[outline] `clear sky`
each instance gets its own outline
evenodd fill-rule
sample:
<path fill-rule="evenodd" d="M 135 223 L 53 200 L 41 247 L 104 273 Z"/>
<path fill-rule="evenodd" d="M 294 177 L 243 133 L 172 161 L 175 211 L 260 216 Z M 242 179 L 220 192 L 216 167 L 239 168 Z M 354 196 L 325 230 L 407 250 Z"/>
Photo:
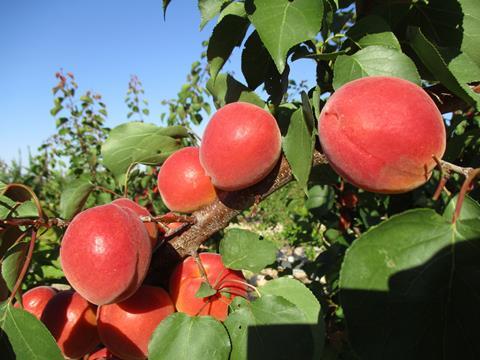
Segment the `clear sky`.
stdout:
<path fill-rule="evenodd" d="M 94 0 L 72 1 L 50 0 L 16 0 L 12 1 L 0 1 L 0 158 L 8 162 L 17 157 L 21 149 L 23 159 L 27 158 L 28 146 L 34 152 L 43 141 L 55 132 L 54 118 L 49 113 L 53 100 L 51 89 L 56 83 L 54 73 L 60 69 L 73 72 L 79 85 L 79 91 L 93 90 L 102 94 L 109 116 L 106 125 L 112 127 L 126 121 L 127 108 L 124 101 L 130 75 L 135 73 L 143 83 L 146 97 L 149 101 L 151 114 L 147 121 L 160 124 L 160 114 L 164 110 L 159 101 L 175 97 L 184 82 L 192 62 L 198 59 L 201 52 L 201 42 L 209 37 L 216 19 L 199 31 L 200 15 L 195 0 L 173 0 L 168 8 L 166 21 L 163 20 L 162 0 Z M 313 78 L 314 68 L 305 60 L 292 68 L 292 75 L 298 79 Z M 240 52 L 237 48 L 227 69 L 233 71 L 243 82 L 239 68 Z"/>

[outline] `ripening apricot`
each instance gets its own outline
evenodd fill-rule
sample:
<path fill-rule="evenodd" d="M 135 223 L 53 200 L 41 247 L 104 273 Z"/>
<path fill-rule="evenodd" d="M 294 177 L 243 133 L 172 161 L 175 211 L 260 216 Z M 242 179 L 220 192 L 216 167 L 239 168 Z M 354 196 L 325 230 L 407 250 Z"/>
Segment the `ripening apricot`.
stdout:
<path fill-rule="evenodd" d="M 124 301 L 119 303 L 100 306 L 98 310 L 98 330 L 103 344 L 115 355 L 125 360 L 147 359 L 148 344 L 151 336 L 155 329 L 164 318 L 175 312 L 173 304 L 167 292 L 161 288 L 150 286 L 141 286 L 135 294 Z"/>
<path fill-rule="evenodd" d="M 281 134 L 275 118 L 267 111 L 257 106 L 242 102 L 236 102 L 224 106 L 215 113 L 206 127 L 203 137 L 200 152 L 200 160 L 206 172 L 211 178 L 214 185 L 221 190 L 232 191 L 244 189 L 258 182 L 268 175 L 277 163 L 281 153 Z"/>
<path fill-rule="evenodd" d="M 319 120 L 319 137 L 324 152 L 332 168 L 341 176 L 354 185 L 365 190 L 380 193 L 399 193 L 411 190 L 425 183 L 429 178 L 436 163 L 432 157 L 442 158 L 446 144 L 445 128 L 441 114 L 433 101 L 423 89 L 413 83 L 399 78 L 381 76 L 361 78 L 345 84 L 332 95 L 322 110 Z"/>
<path fill-rule="evenodd" d="M 138 288 L 146 275 L 150 262 L 152 251 L 150 238 L 144 225 L 133 211 L 113 204 L 107 204 L 85 210 L 76 216 L 69 225 L 61 243 L 60 256 L 61 262 L 66 278 L 77 292 L 89 301 L 98 305 L 121 301 L 132 295 Z"/>
<path fill-rule="evenodd" d="M 221 321 L 225 320 L 228 314 L 228 307 L 232 300 L 237 296 L 247 297 L 245 279 L 240 271 L 231 270 L 225 267 L 219 254 L 209 253 L 202 253 L 198 255 L 205 270 L 209 284 L 218 292 L 216 294 L 206 298 L 201 298 L 195 296 L 201 285 L 204 280 L 198 265 L 193 257 L 188 257 L 174 269 L 170 279 L 170 294 L 177 310 L 193 316 L 198 315 L 209 315 Z"/>
<path fill-rule="evenodd" d="M 120 198 L 113 201 L 111 203 L 124 208 L 127 208 L 135 212 L 139 216 L 151 216 L 150 212 L 146 208 L 131 200 L 127 198 Z M 158 231 L 157 224 L 153 222 L 144 222 L 144 226 L 145 226 L 150 238 L 152 245 L 152 250 L 156 246 L 157 242 Z"/>
<path fill-rule="evenodd" d="M 163 163 L 158 174 L 158 188 L 163 201 L 170 210 L 179 212 L 190 213 L 214 201 L 216 197 L 216 193 L 210 179 L 206 174 L 199 160 L 199 149 L 195 147 L 186 147 L 175 152 Z"/>
<path fill-rule="evenodd" d="M 40 319 L 44 309 L 47 304 L 52 297 L 57 293 L 55 289 L 49 286 L 39 286 L 26 291 L 22 296 L 23 309 L 30 313 L 39 319 Z M 16 302 L 15 307 L 20 307 L 20 304 Z"/>
<path fill-rule="evenodd" d="M 63 291 L 56 294 L 47 304 L 41 317 L 41 320 L 49 330 L 54 338 L 65 357 L 75 359 L 80 358 L 95 349 L 100 342 L 97 330 L 96 321 L 96 309 L 77 293 L 73 291 Z"/>

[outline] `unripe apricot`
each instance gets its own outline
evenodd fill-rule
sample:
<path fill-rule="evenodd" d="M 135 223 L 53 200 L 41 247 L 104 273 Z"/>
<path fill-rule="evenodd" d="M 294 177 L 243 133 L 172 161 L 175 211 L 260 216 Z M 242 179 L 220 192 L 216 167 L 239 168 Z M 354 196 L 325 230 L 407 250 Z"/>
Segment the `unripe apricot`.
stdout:
<path fill-rule="evenodd" d="M 57 293 L 55 289 L 49 286 L 38 286 L 27 291 L 23 294 L 22 298 L 23 308 L 30 313 L 39 319 L 40 319 L 45 307 L 51 298 Z M 14 307 L 20 307 L 20 303 L 16 303 Z"/>
<path fill-rule="evenodd" d="M 332 95 L 322 110 L 319 120 L 319 137 L 324 152 L 332 168 L 341 176 L 354 185 L 365 190 L 380 193 L 399 193 L 411 190 L 423 184 L 428 180 L 435 165 L 434 155 L 440 159 L 444 154 L 446 143 L 445 128 L 441 114 L 433 101 L 421 87 L 400 78 L 378 76 L 361 78 L 345 84 Z"/>
<path fill-rule="evenodd" d="M 83 211 L 74 218 L 67 229 L 61 244 L 60 257 L 65 276 L 73 288 L 89 301 L 98 305 L 121 301 L 132 295 L 138 288 L 146 275 L 150 262 L 152 251 L 151 242 L 145 227 L 133 211 L 113 204 L 106 204 Z"/>
<path fill-rule="evenodd" d="M 158 174 L 158 188 L 163 201 L 169 210 L 179 212 L 190 213 L 214 201 L 216 197 L 216 193 L 214 188 L 210 179 L 206 174 L 199 160 L 199 149 L 195 147 L 186 147 L 175 152 L 163 163 Z"/>
<path fill-rule="evenodd" d="M 127 208 L 135 212 L 139 216 L 151 216 L 150 212 L 146 208 L 127 198 L 120 198 L 113 201 L 111 203 L 124 208 Z M 156 222 L 144 222 L 144 226 L 145 226 L 150 238 L 152 246 L 152 250 L 156 246 L 157 242 L 158 230 Z"/>
<path fill-rule="evenodd" d="M 195 297 L 204 279 L 197 263 L 193 257 L 188 257 L 174 269 L 170 279 L 170 294 L 177 310 L 193 316 L 198 315 L 209 315 L 221 321 L 225 320 L 228 314 L 228 307 L 232 300 L 237 296 L 247 297 L 245 279 L 240 271 L 231 270 L 225 267 L 219 254 L 209 253 L 200 253 L 199 258 L 205 270 L 208 281 L 212 288 L 218 291 L 216 294 L 206 298 Z"/>
<path fill-rule="evenodd" d="M 41 317 L 41 320 L 49 330 L 54 338 L 65 357 L 75 359 L 83 356 L 92 351 L 100 342 L 97 330 L 95 308 L 77 293 L 73 291 L 63 291 L 56 294 L 47 304 Z"/>
<path fill-rule="evenodd" d="M 114 304 L 100 306 L 98 310 L 98 330 L 103 344 L 115 355 L 125 360 L 147 359 L 148 344 L 153 332 L 163 319 L 172 314 L 175 310 L 171 299 L 167 292 L 161 288 L 149 286 L 141 286 L 135 294 L 124 301 Z"/>
<path fill-rule="evenodd" d="M 215 113 L 206 127 L 203 137 L 200 152 L 200 160 L 206 172 L 211 178 L 213 183 L 217 188 L 228 191 L 233 191 L 243 189 L 255 184 L 267 176 L 277 163 L 281 153 L 281 134 L 275 118 L 267 111 L 257 106 L 242 102 L 236 102 L 224 106 Z"/>

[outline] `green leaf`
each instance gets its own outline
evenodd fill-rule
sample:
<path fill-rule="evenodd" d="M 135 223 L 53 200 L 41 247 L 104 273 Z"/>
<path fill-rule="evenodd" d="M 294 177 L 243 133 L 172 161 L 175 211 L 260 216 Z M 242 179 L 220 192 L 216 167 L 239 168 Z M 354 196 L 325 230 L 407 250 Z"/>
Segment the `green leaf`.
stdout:
<path fill-rule="evenodd" d="M 243 2 L 232 2 L 223 8 L 223 9 L 220 13 L 217 23 L 221 22 L 225 16 L 232 15 L 244 18 L 247 18 L 247 15 L 244 4 Z"/>
<path fill-rule="evenodd" d="M 183 313 L 174 313 L 162 321 L 155 330 L 152 336 L 148 347 L 149 359 L 165 359 L 188 360 L 194 359 L 203 360 L 228 360 L 231 347 L 229 338 L 227 332 L 220 322 L 209 316 L 191 317 Z"/>
<path fill-rule="evenodd" d="M 313 359 L 315 346 L 312 334 L 315 325 L 306 324 L 307 320 L 304 312 L 288 300 L 281 296 L 267 294 L 250 303 L 246 302 L 240 303 L 224 322 L 232 341 L 231 359 Z M 287 342 L 290 346 L 278 346 Z"/>
<path fill-rule="evenodd" d="M 375 15 L 370 15 L 360 19 L 355 25 L 348 30 L 347 35 L 353 40 L 362 48 L 369 46 L 380 45 L 380 46 L 389 47 L 401 51 L 401 48 L 397 38 L 392 32 L 390 27 L 384 19 Z"/>
<path fill-rule="evenodd" d="M 293 1 L 285 0 L 252 0 L 252 6 L 246 7 L 249 18 L 255 27 L 261 39 L 274 61 L 279 73 L 283 73 L 286 63 L 287 52 L 295 45 L 307 40 L 314 39 L 321 27 L 323 16 L 323 1 L 313 0 L 297 0 Z"/>
<path fill-rule="evenodd" d="M 311 291 L 303 284 L 297 280 L 284 277 L 269 281 L 263 286 L 259 287 L 259 290 L 262 295 L 274 295 L 281 296 L 299 308 L 305 314 L 305 318 L 308 323 L 317 324 L 320 313 L 320 304 Z"/>
<path fill-rule="evenodd" d="M 264 46 L 259 36 L 257 31 L 254 31 L 248 38 L 245 43 L 241 58 L 241 64 L 242 72 L 250 89 L 255 89 L 264 82 L 271 59 L 270 55 Z"/>
<path fill-rule="evenodd" d="M 480 204 L 469 196 L 465 196 L 459 218 L 458 220 L 480 219 Z M 444 211 L 443 216 L 447 221 L 451 221 L 456 208 L 458 199 L 458 195 L 451 199 Z"/>
<path fill-rule="evenodd" d="M 199 298 L 203 298 L 212 296 L 216 294 L 217 292 L 216 290 L 211 287 L 208 283 L 204 282 L 202 282 L 198 290 L 195 295 L 195 297 Z"/>
<path fill-rule="evenodd" d="M 211 77 L 206 85 L 207 89 L 213 97 L 215 102 L 215 105 L 218 109 L 226 104 L 238 101 L 248 102 L 263 108 L 265 104 L 259 97 L 258 95 L 253 92 L 246 86 L 235 79 L 231 75 L 225 74 L 219 74 L 214 81 Z"/>
<path fill-rule="evenodd" d="M 0 195 L 3 195 L 7 188 L 7 184 L 3 183 L 5 182 L 0 181 Z"/>
<path fill-rule="evenodd" d="M 21 309 L 17 309 L 6 303 L 0 304 L 0 328 L 4 333 L 0 332 L 0 344 L 3 340 L 7 345 L 9 354 L 5 352 L 1 354 L 6 358 L 11 358 L 19 360 L 63 360 L 63 357 L 54 339 L 43 323 L 29 313 Z"/>
<path fill-rule="evenodd" d="M 335 200 L 335 193 L 331 187 L 327 185 L 315 185 L 309 189 L 307 195 L 308 197 L 305 203 L 305 207 L 310 210 L 315 209 L 317 213 L 326 214 L 333 207 Z"/>
<path fill-rule="evenodd" d="M 351 245 L 345 256 L 340 275 L 340 301 L 343 308 L 352 346 L 361 359 L 471 359 L 473 354 L 480 354 L 480 338 L 477 330 L 480 317 L 478 302 L 480 295 L 480 218 L 460 220 L 454 224 L 429 209 L 417 209 L 395 216 L 366 232 Z"/>
<path fill-rule="evenodd" d="M 220 243 L 220 252 L 224 265 L 229 268 L 237 270 L 249 270 L 253 272 L 258 272 L 275 261 L 277 248 L 273 243 L 264 239 L 260 239 L 258 235 L 249 231 L 238 229 L 229 229 Z"/>
<path fill-rule="evenodd" d="M 198 7 L 200 11 L 201 15 L 201 19 L 200 30 L 211 20 L 218 15 L 224 3 L 228 2 L 228 0 L 198 0 Z"/>
<path fill-rule="evenodd" d="M 113 174 L 120 184 L 124 181 L 127 169 L 133 164 L 138 163 L 152 165 L 156 165 L 161 163 L 171 154 L 182 147 L 180 139 L 188 136 L 188 132 L 185 128 L 180 126 L 165 127 L 159 127 L 153 124 L 137 122 L 130 122 L 118 126 L 111 130 L 107 139 L 102 146 L 101 151 L 103 158 L 103 163 Z"/>
<path fill-rule="evenodd" d="M 480 8 L 477 0 L 458 0 L 462 9 L 463 17 L 463 21 L 462 25 L 463 29 L 463 34 L 462 45 L 461 50 L 465 53 L 480 67 L 480 53 L 478 50 L 478 45 L 480 42 Z"/>
<path fill-rule="evenodd" d="M 336 90 L 344 84 L 356 79 L 369 76 L 391 76 L 405 79 L 420 85 L 421 81 L 420 77 L 413 61 L 406 55 L 394 49 L 381 46 L 369 46 L 350 56 L 346 55 L 339 56 L 336 61 L 334 67 L 334 76 L 333 85 Z"/>
<path fill-rule="evenodd" d="M 298 108 L 292 115 L 286 136 L 285 137 L 283 143 L 283 150 L 292 170 L 294 176 L 302 189 L 307 193 L 307 184 L 312 165 L 313 153 L 315 142 L 315 134 L 312 129 L 308 125 L 302 108 Z"/>
<path fill-rule="evenodd" d="M 63 219 L 71 219 L 78 213 L 82 210 L 89 196 L 95 187 L 89 180 L 88 176 L 84 176 L 67 183 L 65 188 L 62 192 L 60 200 L 60 213 Z"/>
<path fill-rule="evenodd" d="M 16 244 L 9 248 L 2 259 L 1 264 L 1 270 L 2 276 L 9 290 L 12 291 L 18 278 L 20 272 L 25 261 L 27 251 L 28 247 L 28 242 L 21 242 Z"/>
<path fill-rule="evenodd" d="M 167 8 L 171 1 L 172 0 L 163 0 L 163 10 L 164 20 L 166 16 L 166 14 Z"/>
<path fill-rule="evenodd" d="M 209 71 L 212 78 L 215 79 L 219 72 L 230 56 L 234 48 L 241 45 L 249 25 L 249 23 L 247 19 L 233 15 L 227 15 L 215 27 L 209 41 L 207 52 L 207 58 L 209 65 Z"/>
<path fill-rule="evenodd" d="M 283 277 L 269 281 L 263 286 L 258 288 L 262 296 L 271 295 L 281 296 L 299 308 L 305 315 L 306 323 L 312 324 L 316 324 L 318 325 L 312 328 L 312 336 L 315 341 L 317 356 L 313 357 L 316 359 L 320 358 L 323 349 L 325 334 L 325 325 L 320 314 L 321 307 L 317 299 L 307 287 L 298 280 Z"/>
<path fill-rule="evenodd" d="M 458 54 L 448 65 L 439 51 L 424 35 L 418 27 L 409 27 L 407 33 L 410 45 L 428 70 L 447 88 L 462 99 L 471 105 L 480 104 L 480 96 L 471 90 L 467 83 L 476 80 L 480 80 L 480 69 L 464 54 Z"/>
<path fill-rule="evenodd" d="M 478 46 L 480 39 L 480 8 L 477 0 L 431 0 L 426 4 L 418 4 L 419 25 L 420 25 L 423 33 L 438 46 L 451 49 L 458 50 L 466 54 L 480 67 L 480 53 L 478 50 Z"/>

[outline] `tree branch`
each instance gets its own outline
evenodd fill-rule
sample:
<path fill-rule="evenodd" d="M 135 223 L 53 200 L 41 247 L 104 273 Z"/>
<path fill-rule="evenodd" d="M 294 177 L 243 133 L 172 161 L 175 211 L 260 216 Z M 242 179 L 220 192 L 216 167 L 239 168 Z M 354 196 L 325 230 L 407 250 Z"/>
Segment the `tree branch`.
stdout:
<path fill-rule="evenodd" d="M 425 89 L 437 106 L 442 114 L 452 112 L 459 110 L 464 110 L 469 108 L 469 105 L 463 100 L 458 97 L 450 92 L 446 87 L 441 84 L 436 84 Z M 471 89 L 476 93 L 480 93 L 480 85 L 477 83 L 470 85 Z"/>
<path fill-rule="evenodd" d="M 156 273 L 163 270 L 168 271 L 166 270 L 172 266 L 181 259 L 191 254 L 191 252 L 197 250 L 199 246 L 214 234 L 228 225 L 230 221 L 244 210 L 249 208 L 256 203 L 261 201 L 277 190 L 289 183 L 293 178 L 291 169 L 284 155 L 275 168 L 265 179 L 249 188 L 235 192 L 219 192 L 217 200 L 211 204 L 192 214 L 192 217 L 196 219 L 195 223 L 187 230 L 169 241 L 165 241 L 157 251 L 155 258 L 159 263 L 154 265 Z M 325 156 L 319 152 L 315 150 L 313 161 L 313 166 L 315 166 L 328 163 Z"/>

